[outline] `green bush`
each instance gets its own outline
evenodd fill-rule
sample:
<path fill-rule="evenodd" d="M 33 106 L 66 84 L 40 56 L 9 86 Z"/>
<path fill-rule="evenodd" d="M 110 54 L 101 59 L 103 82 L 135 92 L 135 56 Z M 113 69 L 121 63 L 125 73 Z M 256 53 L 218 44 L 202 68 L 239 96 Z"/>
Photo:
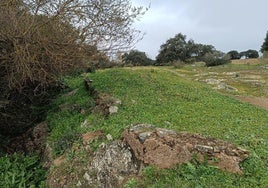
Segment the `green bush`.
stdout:
<path fill-rule="evenodd" d="M 172 62 L 172 64 L 174 67 L 175 68 L 180 69 L 184 67 L 185 65 L 186 64 L 182 61 L 179 60 L 177 61 Z"/>
<path fill-rule="evenodd" d="M 224 54 L 220 52 L 213 52 L 215 53 L 210 53 L 205 55 L 203 59 L 203 60 L 205 63 L 207 67 L 212 66 L 216 66 L 225 64 L 230 63 L 230 58 L 229 56 Z"/>
<path fill-rule="evenodd" d="M 8 156 L 4 156 L 0 157 L 0 187 L 16 188 L 29 187 L 44 187 L 45 174 L 45 170 L 42 167 L 38 158 L 38 156 L 26 156 L 18 154 L 13 154 L 15 155 Z"/>
<path fill-rule="evenodd" d="M 132 50 L 128 53 L 125 53 L 122 57 L 124 64 L 132 64 L 134 66 L 146 66 L 153 65 L 154 63 L 154 61 L 152 59 L 148 58 L 145 52 L 143 52 L 136 50 Z"/>

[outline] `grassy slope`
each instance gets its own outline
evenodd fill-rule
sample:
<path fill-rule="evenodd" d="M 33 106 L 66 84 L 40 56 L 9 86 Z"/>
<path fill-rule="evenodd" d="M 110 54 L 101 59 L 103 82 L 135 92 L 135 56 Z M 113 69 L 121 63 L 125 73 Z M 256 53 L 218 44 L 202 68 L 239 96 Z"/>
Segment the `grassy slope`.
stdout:
<path fill-rule="evenodd" d="M 222 172 L 214 168 L 205 166 L 201 164 L 196 166 L 192 164 L 183 165 L 173 170 L 164 170 L 160 171 L 149 167 L 145 169 L 144 174 L 145 179 L 141 184 L 146 187 L 161 187 L 171 185 L 183 187 L 265 187 L 268 183 L 268 166 L 267 162 L 268 150 L 268 111 L 256 107 L 219 94 L 208 87 L 199 83 L 195 83 L 189 80 L 185 79 L 163 68 L 148 67 L 150 68 L 136 68 L 110 69 L 99 71 L 93 74 L 84 76 L 93 80 L 93 84 L 96 89 L 102 92 L 109 93 L 114 97 L 122 100 L 122 105 L 117 114 L 111 115 L 108 119 L 102 118 L 97 114 L 83 115 L 76 113 L 69 114 L 66 112 L 51 113 L 48 119 L 52 130 L 50 140 L 55 143 L 69 145 L 63 141 L 76 138 L 71 136 L 78 132 L 85 132 L 93 130 L 104 130 L 106 134 L 110 134 L 115 138 L 119 138 L 122 131 L 131 124 L 140 123 L 150 123 L 162 127 L 173 129 L 179 131 L 188 131 L 218 138 L 233 142 L 247 149 L 251 152 L 250 158 L 242 164 L 245 169 L 245 174 L 241 176 Z M 84 108 L 88 108 L 92 107 L 92 99 L 88 98 L 87 94 L 83 88 L 82 77 L 78 78 L 66 80 L 73 89 L 80 87 L 76 95 L 69 97 L 61 97 L 56 102 L 58 105 L 67 102 L 80 104 Z M 86 128 L 81 128 L 80 124 L 86 119 L 89 121 L 90 127 Z M 60 155 L 65 148 L 58 147 L 56 153 Z M 134 180 L 129 182 L 129 186 L 139 184 Z"/>

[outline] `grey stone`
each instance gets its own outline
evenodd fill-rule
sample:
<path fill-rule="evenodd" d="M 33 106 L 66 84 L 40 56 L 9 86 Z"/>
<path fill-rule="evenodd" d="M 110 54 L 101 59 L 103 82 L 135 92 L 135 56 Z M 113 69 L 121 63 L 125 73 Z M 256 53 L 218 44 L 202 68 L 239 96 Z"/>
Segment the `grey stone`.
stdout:
<path fill-rule="evenodd" d="M 113 139 L 112 135 L 111 134 L 107 134 L 109 135 L 106 135 L 106 137 L 108 141 L 112 141 Z"/>
<path fill-rule="evenodd" d="M 81 127 L 89 127 L 90 125 L 90 124 L 87 119 L 82 123 L 81 122 Z"/>
<path fill-rule="evenodd" d="M 114 102 L 114 104 L 118 105 L 122 105 L 122 101 L 118 99 L 115 99 Z"/>
<path fill-rule="evenodd" d="M 85 180 L 90 181 L 91 178 L 90 177 L 88 173 L 86 172 L 83 177 Z"/>
<path fill-rule="evenodd" d="M 153 133 L 151 132 L 143 132 L 138 135 L 140 141 L 143 142 L 147 139 L 145 138 L 147 138 Z"/>
<path fill-rule="evenodd" d="M 138 166 L 134 160 L 131 152 L 128 148 L 128 146 L 121 141 L 114 141 L 107 145 L 106 145 L 95 153 L 94 157 L 90 165 L 90 174 L 95 174 L 95 176 L 91 176 L 88 181 L 91 185 L 95 183 L 99 187 L 108 187 L 106 188 L 120 187 L 124 181 L 129 175 L 136 174 L 138 171 Z"/>
<path fill-rule="evenodd" d="M 110 106 L 109 109 L 109 114 L 113 114 L 118 112 L 118 107 L 116 106 Z"/>
<path fill-rule="evenodd" d="M 207 79 L 204 81 L 208 84 L 212 85 L 216 85 L 221 83 L 221 80 L 210 78 L 208 79 Z"/>
<path fill-rule="evenodd" d="M 237 92 L 239 90 L 234 87 L 229 85 L 228 85 L 224 83 L 219 83 L 221 84 L 217 85 L 218 86 L 214 88 L 216 89 L 229 91 L 233 91 Z"/>

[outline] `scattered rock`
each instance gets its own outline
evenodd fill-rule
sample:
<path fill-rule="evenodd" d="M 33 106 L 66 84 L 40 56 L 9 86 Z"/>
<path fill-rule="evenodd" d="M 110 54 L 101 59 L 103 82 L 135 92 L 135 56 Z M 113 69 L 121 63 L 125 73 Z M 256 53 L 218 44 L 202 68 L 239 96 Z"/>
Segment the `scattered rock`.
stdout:
<path fill-rule="evenodd" d="M 229 76 L 239 77 L 241 75 L 237 72 L 224 72 L 221 74 Z"/>
<path fill-rule="evenodd" d="M 88 181 L 92 175 L 88 171 L 87 165 L 91 162 L 94 153 L 92 148 L 90 147 L 89 143 L 96 139 L 101 139 L 104 135 L 102 131 L 98 130 L 99 131 L 91 132 L 81 135 L 82 144 L 80 143 L 73 143 L 72 147 L 69 149 L 62 155 L 55 160 L 51 157 L 49 162 L 47 162 L 45 167 L 49 168 L 52 164 L 54 166 L 48 171 L 46 183 L 47 183 L 47 187 L 56 187 L 54 188 L 61 187 L 94 187 L 92 186 L 88 186 Z"/>
<path fill-rule="evenodd" d="M 183 132 L 178 133 L 174 131 L 155 127 L 149 124 L 140 124 L 123 131 L 122 136 L 123 140 L 131 149 L 136 158 L 146 164 L 157 166 L 161 168 L 172 168 L 179 164 L 191 161 L 194 154 L 196 154 L 200 160 L 207 158 L 209 164 L 217 166 L 223 170 L 240 173 L 242 172 L 238 164 L 243 161 L 248 156 L 248 152 L 231 144 L 221 140 L 200 136 L 200 135 Z"/>
<path fill-rule="evenodd" d="M 229 85 L 228 85 L 224 83 L 221 83 L 217 85 L 214 89 L 224 90 L 233 92 L 237 92 L 239 90 L 234 87 Z"/>
<path fill-rule="evenodd" d="M 67 162 L 67 158 L 66 151 L 64 154 L 53 160 L 52 157 L 51 152 L 51 148 L 47 145 L 48 146 L 46 150 L 45 157 L 45 163 L 44 167 L 50 168 L 49 167 L 52 165 L 54 165 L 54 167 L 58 167 L 62 165 Z M 98 131 L 90 132 L 89 132 L 85 134 L 81 135 L 82 142 L 84 147 L 85 151 L 91 151 L 91 148 L 89 147 L 89 143 L 96 139 L 98 139 L 104 136 L 104 133 L 100 130 L 96 130 Z M 70 150 L 77 151 L 79 150 L 79 147 L 76 145 L 72 145 L 72 149 Z"/>
<path fill-rule="evenodd" d="M 208 72 L 209 75 L 218 75 L 220 73 L 216 72 Z"/>
<path fill-rule="evenodd" d="M 118 105 L 119 107 L 122 103 L 121 100 L 113 98 L 113 97 L 107 94 L 99 94 L 96 101 L 96 105 L 94 109 L 93 108 L 93 112 L 99 112 L 103 114 L 103 115 L 107 117 L 111 114 L 117 113 L 118 111 Z"/>
<path fill-rule="evenodd" d="M 265 66 L 261 66 L 261 68 L 266 69 L 268 69 L 268 65 L 263 65 Z"/>
<path fill-rule="evenodd" d="M 205 82 L 208 84 L 212 85 L 216 85 L 220 84 L 223 80 L 214 79 L 212 78 L 208 78 L 210 79 L 206 79 Z"/>

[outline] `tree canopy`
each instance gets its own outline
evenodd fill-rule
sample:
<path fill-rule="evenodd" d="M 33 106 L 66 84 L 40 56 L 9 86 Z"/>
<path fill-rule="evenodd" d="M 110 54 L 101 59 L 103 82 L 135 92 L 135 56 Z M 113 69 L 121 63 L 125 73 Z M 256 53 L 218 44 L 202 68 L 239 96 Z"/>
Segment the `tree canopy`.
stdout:
<path fill-rule="evenodd" d="M 259 55 L 258 51 L 250 49 L 249 50 L 241 52 L 240 53 L 241 58 L 242 57 L 249 58 L 258 58 L 259 56 Z"/>
<path fill-rule="evenodd" d="M 266 50 L 267 53 L 268 49 L 268 32 L 267 30 L 266 36 L 263 43 L 261 47 L 261 50 L 260 50 L 263 54 Z"/>
<path fill-rule="evenodd" d="M 203 60 L 208 67 L 211 66 L 216 66 L 225 64 L 230 63 L 230 59 L 229 55 L 224 53 L 220 51 L 215 50 L 215 51 L 212 52 L 214 53 L 208 53 L 204 55 Z"/>
<path fill-rule="evenodd" d="M 171 62 L 180 60 L 181 61 L 185 61 L 185 62 L 193 59 L 197 61 L 197 60 L 201 60 L 204 55 L 208 53 L 212 53 L 215 49 L 212 45 L 208 45 L 198 44 L 196 43 L 191 39 L 187 41 L 186 39 L 186 35 L 180 33 L 176 35 L 175 36 L 175 37 L 169 39 L 160 47 L 160 51 L 156 58 L 156 65 L 162 65 L 167 64 Z"/>
<path fill-rule="evenodd" d="M 230 57 L 230 59 L 240 59 L 241 58 L 241 54 L 239 52 L 235 50 L 232 50 L 227 53 Z"/>
<path fill-rule="evenodd" d="M 124 63 L 127 64 L 131 64 L 135 66 L 144 66 L 151 65 L 153 64 L 153 60 L 147 57 L 146 53 L 144 52 L 143 52 L 136 50 L 132 50 L 128 53 L 125 53 L 122 57 Z"/>

